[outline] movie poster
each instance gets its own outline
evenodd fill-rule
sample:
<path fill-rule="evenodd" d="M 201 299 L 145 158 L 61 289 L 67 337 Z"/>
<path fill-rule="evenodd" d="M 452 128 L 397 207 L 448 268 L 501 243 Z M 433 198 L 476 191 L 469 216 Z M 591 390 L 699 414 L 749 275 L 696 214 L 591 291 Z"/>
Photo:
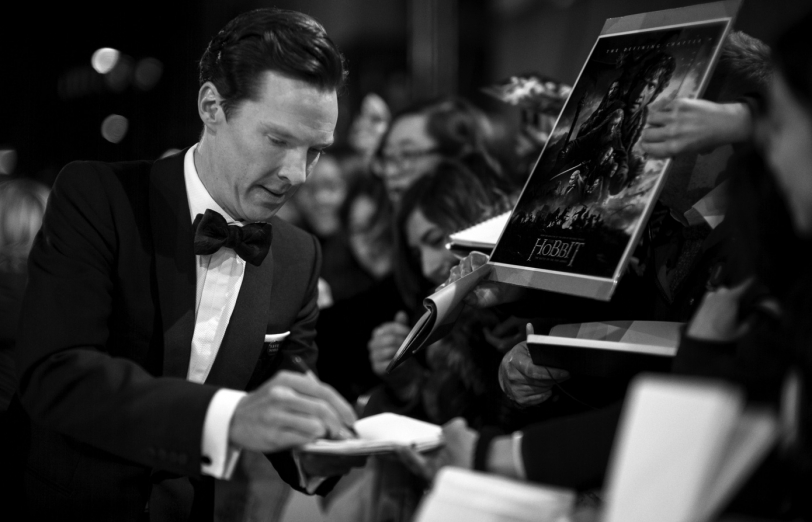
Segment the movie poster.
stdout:
<path fill-rule="evenodd" d="M 601 36 L 592 51 L 535 168 L 491 257 L 490 262 L 602 278 L 617 278 L 654 204 L 667 163 L 663 160 L 648 158 L 638 144 L 646 122 L 647 106 L 681 97 L 694 98 L 698 96 L 730 20 L 721 20 Z"/>

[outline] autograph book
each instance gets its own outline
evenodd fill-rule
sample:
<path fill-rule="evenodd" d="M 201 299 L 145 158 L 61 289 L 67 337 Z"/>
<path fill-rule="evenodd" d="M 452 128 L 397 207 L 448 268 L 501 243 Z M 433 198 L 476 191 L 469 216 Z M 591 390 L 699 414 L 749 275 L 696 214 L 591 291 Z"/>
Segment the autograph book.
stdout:
<path fill-rule="evenodd" d="M 426 451 L 440 447 L 443 443 L 442 428 L 436 425 L 408 417 L 392 413 L 382 413 L 360 419 L 354 423 L 354 429 L 358 435 L 358 439 L 338 440 L 321 439 L 305 445 L 300 450 L 304 452 L 337 455 L 369 455 L 393 452 L 399 447 L 410 447 L 418 451 Z"/>
<path fill-rule="evenodd" d="M 464 306 L 463 299 L 476 287 L 478 283 L 486 278 L 491 269 L 490 265 L 486 264 L 424 299 L 423 303 L 426 311 L 417 322 L 399 348 L 386 370 L 388 374 L 410 356 L 423 347 L 433 343 L 448 334 L 453 327 Z"/>
<path fill-rule="evenodd" d="M 527 339 L 528 350 L 535 365 L 567 369 L 570 373 L 596 377 L 609 377 L 634 374 L 640 371 L 668 371 L 677 352 L 682 323 L 653 321 L 609 321 L 558 325 L 551 330 L 549 335 L 529 335 Z"/>

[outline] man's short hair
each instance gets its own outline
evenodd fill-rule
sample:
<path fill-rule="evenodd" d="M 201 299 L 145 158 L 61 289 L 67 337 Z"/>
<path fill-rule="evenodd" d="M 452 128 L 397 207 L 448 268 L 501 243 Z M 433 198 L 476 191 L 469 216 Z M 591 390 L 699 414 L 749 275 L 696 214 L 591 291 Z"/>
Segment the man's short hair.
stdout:
<path fill-rule="evenodd" d="M 206 82 L 212 82 L 224 100 L 222 105 L 227 118 L 242 101 L 256 99 L 258 84 L 263 72 L 272 71 L 306 82 L 323 90 L 338 90 L 343 86 L 346 76 L 343 57 L 320 23 L 309 16 L 295 11 L 273 8 L 263 8 L 241 14 L 230 21 L 210 42 L 199 63 L 199 81 L 201 86 Z"/>

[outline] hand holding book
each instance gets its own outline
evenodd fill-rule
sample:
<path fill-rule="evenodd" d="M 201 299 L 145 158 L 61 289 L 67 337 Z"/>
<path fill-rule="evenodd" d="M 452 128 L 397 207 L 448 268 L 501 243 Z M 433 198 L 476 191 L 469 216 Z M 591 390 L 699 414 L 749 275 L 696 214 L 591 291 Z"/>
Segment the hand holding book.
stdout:
<path fill-rule="evenodd" d="M 464 299 L 465 303 L 476 308 L 487 308 L 519 300 L 526 293 L 526 288 L 499 282 L 482 279 Z M 472 252 L 460 261 L 458 265 L 452 268 L 449 277 L 439 288 L 440 289 L 455 282 L 487 264 L 489 259 L 488 255 L 478 252 Z"/>

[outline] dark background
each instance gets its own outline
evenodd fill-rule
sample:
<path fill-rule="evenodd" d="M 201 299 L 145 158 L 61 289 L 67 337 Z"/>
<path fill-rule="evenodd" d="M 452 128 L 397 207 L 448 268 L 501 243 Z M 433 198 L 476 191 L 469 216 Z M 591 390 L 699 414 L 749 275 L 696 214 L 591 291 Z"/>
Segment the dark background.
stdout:
<path fill-rule="evenodd" d="M 169 148 L 183 148 L 195 142 L 201 127 L 194 107 L 197 89 L 196 62 L 210 37 L 237 13 L 260 6 L 288 7 L 307 12 L 322 22 L 348 58 L 350 73 L 348 89 L 342 97 L 337 140 L 342 142 L 351 117 L 366 92 L 378 92 L 397 110 L 411 101 L 440 93 L 462 94 L 495 115 L 506 131 L 518 120 L 514 111 L 480 94 L 479 88 L 513 74 L 533 71 L 573 83 L 606 18 L 697 3 L 693 1 L 661 0 L 298 0 L 268 2 L 249 0 L 74 2 L 27 2 L 11 0 L 0 6 L 0 149 L 15 149 L 17 158 L 14 176 L 30 176 L 50 184 L 61 166 L 74 159 L 126 160 L 158 157 Z M 163 63 L 163 76 L 154 88 L 145 92 L 130 84 L 115 93 L 90 66 L 91 54 L 99 47 L 114 47 L 136 62 L 149 56 Z M 812 7 L 809 0 L 745 0 L 736 27 L 767 41 L 784 25 Z M 129 130 L 121 142 L 113 145 L 101 137 L 101 122 L 110 114 L 119 114 L 129 119 Z"/>

